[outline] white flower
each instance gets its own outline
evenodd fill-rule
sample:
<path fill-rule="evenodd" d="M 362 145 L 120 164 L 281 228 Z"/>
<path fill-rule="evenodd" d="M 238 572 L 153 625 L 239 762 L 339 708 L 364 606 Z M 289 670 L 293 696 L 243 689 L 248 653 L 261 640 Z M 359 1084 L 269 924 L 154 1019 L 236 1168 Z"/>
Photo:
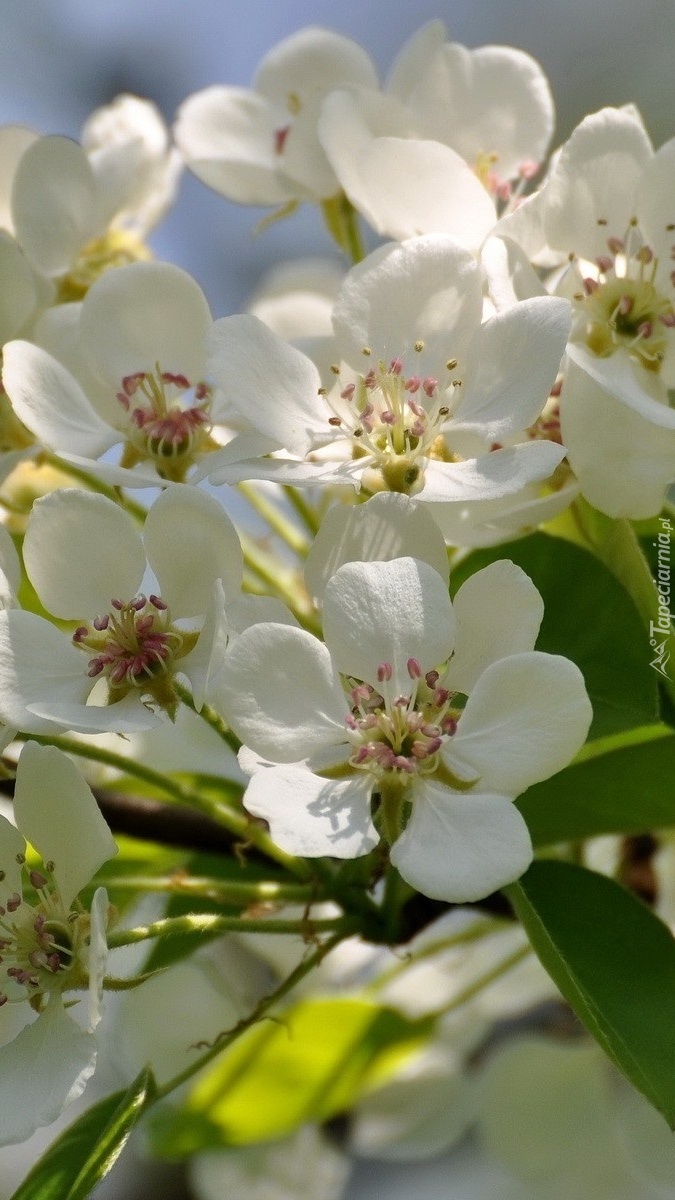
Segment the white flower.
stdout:
<path fill-rule="evenodd" d="M 319 125 L 320 138 L 338 178 L 350 200 L 378 232 L 400 239 L 427 232 L 448 232 L 472 249 L 477 249 L 496 221 L 495 199 L 506 201 L 512 196 L 512 181 L 518 180 L 517 192 L 535 172 L 545 153 L 553 128 L 553 104 L 545 76 L 537 63 L 523 52 L 502 46 L 485 46 L 473 50 L 445 40 L 445 30 L 439 21 L 423 27 L 403 48 L 384 94 L 356 86 L 336 88 L 325 100 Z"/>
<path fill-rule="evenodd" d="M 541 597 L 525 574 L 509 562 L 499 562 L 472 576 L 458 592 L 453 609 L 443 579 L 425 563 L 406 557 L 392 562 L 346 563 L 326 587 L 324 605 L 325 645 L 304 631 L 264 623 L 242 634 L 227 653 L 219 682 L 219 704 L 247 748 L 239 760 L 252 777 L 243 800 L 249 811 L 268 820 L 273 840 L 293 854 L 350 858 L 367 852 L 379 842 L 371 811 L 371 796 L 380 798 L 375 816 L 391 848 L 391 860 L 408 882 L 429 896 L 460 902 L 478 899 L 522 874 L 533 857 L 527 826 L 510 801 L 535 782 L 561 769 L 582 745 L 592 715 L 580 671 L 566 659 L 532 651 L 542 614 Z"/>
<path fill-rule="evenodd" d="M 232 200 L 246 204 L 276 205 L 301 200 L 325 200 L 339 191 L 339 184 L 316 135 L 321 102 L 328 91 L 345 83 L 377 87 L 377 74 L 369 57 L 357 43 L 325 29 L 307 27 L 281 42 L 263 59 L 256 72 L 253 89 L 213 86 L 188 98 L 180 108 L 175 129 L 176 142 L 189 168 L 205 183 Z"/>
<path fill-rule="evenodd" d="M 150 256 L 141 239 L 164 212 L 175 191 L 180 165 L 176 153 L 169 148 L 167 130 L 157 109 L 150 102 L 123 95 L 107 107 L 94 111 L 83 131 L 84 146 L 62 136 L 34 137 L 10 127 L 4 139 L 6 174 L 4 186 L 9 194 L 7 223 L 36 271 L 58 284 L 60 300 L 79 300 L 96 277 L 109 267 Z"/>
<path fill-rule="evenodd" d="M 292 483 L 359 483 L 368 491 L 389 490 L 416 494 L 428 501 L 494 499 L 519 491 L 527 483 L 548 477 L 564 455 L 563 448 L 541 440 L 501 449 L 502 441 L 536 421 L 553 384 L 569 330 L 567 302 L 551 297 L 536 297 L 518 304 L 481 325 L 482 287 L 480 271 L 473 257 L 448 237 L 433 235 L 382 248 L 348 273 L 333 314 L 338 355 L 344 361 L 333 389 L 326 395 L 316 365 L 249 315 L 216 321 L 209 336 L 208 369 L 230 406 L 237 410 L 287 455 L 210 471 L 212 482 L 226 482 L 254 476 Z"/>
<path fill-rule="evenodd" d="M 34 333 L 41 346 L 25 341 L 10 342 L 4 350 L 3 383 L 17 414 L 45 446 L 108 482 L 131 487 L 157 486 L 164 480 L 183 482 L 188 472 L 197 480 L 203 458 L 215 464 L 238 456 L 268 451 L 270 439 L 244 434 L 230 446 L 222 449 L 212 435 L 215 431 L 224 442 L 231 438 L 232 409 L 225 409 L 222 394 L 211 386 L 206 375 L 205 340 L 212 324 L 208 303 L 200 287 L 187 273 L 168 263 L 135 263 L 107 273 L 94 284 L 81 305 L 61 305 L 45 314 Z M 110 461 L 109 450 L 121 445 L 120 464 Z"/>
<path fill-rule="evenodd" d="M 81 1093 L 96 1064 L 96 1041 L 92 1032 L 98 1021 L 101 988 L 107 955 L 105 934 L 109 906 L 104 888 L 96 890 L 89 913 L 76 898 L 101 865 L 118 850 L 89 789 L 73 764 L 58 750 L 29 743 L 22 750 L 17 771 L 14 808 L 18 828 L 0 816 L 0 1041 L 0 1072 L 1 1144 L 21 1141 L 56 1118 L 64 1106 Z M 63 992 L 89 986 L 89 1022 L 86 1031 L 74 1022 L 64 1004 Z M 16 1025 L 29 1005 L 39 1016 L 16 1033 Z M 26 839 L 43 860 L 39 865 L 26 860 Z"/>
<path fill-rule="evenodd" d="M 213 665 L 225 645 L 224 602 L 238 598 L 242 567 L 238 536 L 220 504 L 212 497 L 189 487 L 165 491 L 149 510 L 142 537 L 131 518 L 105 496 L 73 490 L 56 491 L 35 504 L 24 542 L 24 560 L 28 574 L 45 608 L 60 619 L 81 621 L 71 636 L 35 614 L 17 608 L 0 614 L 0 714 L 7 723 L 28 732 L 53 732 L 54 723 L 82 732 L 132 732 L 155 725 L 159 719 L 144 701 L 148 699 L 171 713 L 175 710 L 174 673 L 184 674 L 191 682 L 196 703 L 202 705 Z"/>
<path fill-rule="evenodd" d="M 659 512 L 665 489 L 674 477 L 675 417 L 668 403 L 668 390 L 675 382 L 675 214 L 672 197 L 675 186 L 675 138 L 654 153 L 638 112 L 630 106 L 619 109 L 606 108 L 584 119 L 562 148 L 541 191 L 523 210 L 520 223 L 536 227 L 551 250 L 563 252 L 573 261 L 557 287 L 573 297 L 573 326 L 560 402 L 561 431 L 571 465 L 588 500 L 610 516 L 644 518 Z"/>

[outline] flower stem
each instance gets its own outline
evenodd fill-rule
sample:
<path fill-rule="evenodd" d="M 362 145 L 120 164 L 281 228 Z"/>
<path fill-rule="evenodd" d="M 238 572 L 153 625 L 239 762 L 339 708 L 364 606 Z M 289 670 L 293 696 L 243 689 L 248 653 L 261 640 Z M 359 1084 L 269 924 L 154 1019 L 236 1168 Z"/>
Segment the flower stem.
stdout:
<path fill-rule="evenodd" d="M 136 944 L 144 940 L 189 934 L 259 933 L 268 934 L 288 934 L 311 938 L 320 932 L 354 931 L 354 925 L 343 917 L 313 920 L 294 920 L 236 917 L 225 917 L 216 914 L 196 913 L 178 917 L 163 918 L 147 925 L 111 933 L 108 937 L 108 948 L 113 949 Z"/>
<path fill-rule="evenodd" d="M 306 977 L 335 947 L 349 935 L 345 930 L 336 933 L 304 959 L 278 988 L 260 1001 L 249 1016 L 240 1021 L 236 1026 L 222 1034 L 204 1053 L 181 1072 L 162 1085 L 155 1094 L 152 1102 L 162 1099 L 191 1078 L 265 1016 L 267 1012 L 290 993 L 302 979 Z"/>
<path fill-rule="evenodd" d="M 344 192 L 340 191 L 335 195 L 323 201 L 321 205 L 325 224 L 330 234 L 341 250 L 346 253 L 353 265 L 362 261 L 365 256 L 365 249 L 358 221 L 358 214 Z"/>
<path fill-rule="evenodd" d="M 242 482 L 237 485 L 239 491 L 253 509 L 285 543 L 298 557 L 306 557 L 309 547 L 307 539 L 287 518 L 283 512 L 264 494 L 253 484 Z"/>
<path fill-rule="evenodd" d="M 168 876 L 126 875 L 118 877 L 106 877 L 105 884 L 108 889 L 174 894 L 189 897 L 204 898 L 220 904 L 232 904 L 244 907 L 254 904 L 309 903 L 315 898 L 316 890 L 312 884 L 296 884 L 271 880 L 254 881 L 226 880 L 202 876 L 193 876 L 176 872 Z"/>
<path fill-rule="evenodd" d="M 191 692 L 184 684 L 174 680 L 174 688 L 181 701 L 206 723 L 226 744 L 236 755 L 242 744 L 224 720 L 211 706 L 206 703 L 198 710 Z"/>

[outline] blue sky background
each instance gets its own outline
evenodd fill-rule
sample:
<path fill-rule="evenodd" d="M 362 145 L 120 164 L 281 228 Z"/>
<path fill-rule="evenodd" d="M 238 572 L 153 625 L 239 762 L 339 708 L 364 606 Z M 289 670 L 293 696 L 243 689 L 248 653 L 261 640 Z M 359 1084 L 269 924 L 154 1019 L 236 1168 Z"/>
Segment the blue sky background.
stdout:
<path fill-rule="evenodd" d="M 178 105 L 190 93 L 215 82 L 248 84 L 261 57 L 279 40 L 307 24 L 325 25 L 361 42 L 385 73 L 405 39 L 424 22 L 441 16 L 453 39 L 475 46 L 491 42 L 515 45 L 536 56 L 549 76 L 558 109 L 558 141 L 587 113 L 608 103 L 638 102 L 657 145 L 675 133 L 673 106 L 673 57 L 675 50 L 675 2 L 669 0 L 519 0 L 367 0 L 177 0 L 0 0 L 0 120 L 27 123 L 42 131 L 76 135 L 89 112 L 121 91 L 135 91 L 153 98 L 170 121 Z M 154 251 L 191 271 L 206 290 L 216 317 L 242 308 L 261 274 L 281 259 L 332 252 L 317 213 L 309 207 L 254 239 L 251 232 L 263 210 L 236 207 L 189 178 L 183 181 L 178 205 L 153 237 Z"/>

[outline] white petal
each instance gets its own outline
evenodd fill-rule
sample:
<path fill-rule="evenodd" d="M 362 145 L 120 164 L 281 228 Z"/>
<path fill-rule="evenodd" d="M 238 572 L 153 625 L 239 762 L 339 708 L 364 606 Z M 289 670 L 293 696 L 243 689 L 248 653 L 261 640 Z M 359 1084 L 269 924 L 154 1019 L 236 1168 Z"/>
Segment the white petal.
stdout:
<path fill-rule="evenodd" d="M 236 530 L 220 502 L 206 492 L 188 486 L 165 490 L 153 504 L 146 519 L 143 535 L 148 561 L 158 580 L 162 596 L 175 618 L 204 614 L 211 600 L 214 582 L 218 579 L 222 580 L 226 600 L 233 600 L 239 596 L 243 569 L 242 551 Z"/>
<path fill-rule="evenodd" d="M 517 796 L 532 784 L 547 778 L 566 766 L 582 746 L 592 718 L 592 710 L 581 673 L 574 663 L 562 657 L 534 651 L 513 655 L 491 664 L 481 676 L 470 695 L 454 736 L 447 745 L 444 756 L 450 767 L 468 767 L 480 773 L 481 786 Z"/>
<path fill-rule="evenodd" d="M 345 780 L 326 780 L 296 763 L 257 771 L 253 776 L 243 797 L 243 803 L 249 812 L 268 821 L 272 840 L 287 853 L 313 857 L 353 858 L 369 852 L 380 841 L 370 818 L 370 798 L 374 777 L 360 772 Z"/>
<path fill-rule="evenodd" d="M 211 318 L 208 303 L 200 287 L 186 272 L 171 264 L 139 262 L 105 272 L 90 289 L 82 305 L 81 322 L 82 345 L 96 370 L 118 391 L 124 376 L 140 371 L 155 372 L 158 363 L 161 371 L 185 375 L 193 386 L 204 378 L 204 340 L 211 325 Z"/>
<path fill-rule="evenodd" d="M 36 732 L 42 732 L 45 721 L 55 722 L 63 727 L 79 733 L 113 733 L 128 736 L 156 728 L 163 720 L 149 705 L 141 703 L 140 695 L 135 691 L 110 705 L 99 705 L 53 700 L 46 697 L 42 700 L 35 700 L 28 705 L 29 714 L 34 714 L 32 725 L 20 726 Z M 44 718 L 39 723 L 35 718 Z"/>
<path fill-rule="evenodd" d="M 542 411 L 557 376 L 571 327 L 571 307 L 566 300 L 552 297 L 536 297 L 521 302 L 496 315 L 479 328 L 468 351 L 459 406 L 453 413 L 450 429 L 472 431 L 491 442 L 500 441 L 532 425 Z"/>
<path fill-rule="evenodd" d="M 221 581 L 217 578 L 213 585 L 211 594 L 206 605 L 205 619 L 196 644 L 192 651 L 178 663 L 178 670 L 185 674 L 190 681 L 196 710 L 200 712 L 205 700 L 210 697 L 215 685 L 212 681 L 215 674 L 221 666 L 228 642 L 228 623 L 225 606 L 225 598 Z"/>
<path fill-rule="evenodd" d="M 494 500 L 520 492 L 527 484 L 548 479 L 565 455 L 565 449 L 555 443 L 541 440 L 496 450 L 475 459 L 451 463 L 429 460 L 424 467 L 424 486 L 417 496 L 418 500 L 437 502 L 453 501 Z"/>
<path fill-rule="evenodd" d="M 451 146 L 472 166 L 488 154 L 495 154 L 494 171 L 499 179 L 508 180 L 516 177 L 522 164 L 542 161 L 553 132 L 554 108 L 548 83 L 539 64 L 524 52 L 505 46 L 482 46 L 474 50 L 455 43 L 446 45 L 432 58 L 408 100 L 423 135 Z"/>
<path fill-rule="evenodd" d="M 38 139 L 27 148 L 18 165 L 12 193 L 12 211 L 17 239 L 37 269 L 48 276 L 58 275 L 66 271 L 82 247 L 103 230 L 97 185 L 85 153 L 77 143 L 65 137 L 50 136 Z"/>
<path fill-rule="evenodd" d="M 78 382 L 62 364 L 41 348 L 26 341 L 13 341 L 3 348 L 3 383 L 18 416 L 27 426 L 49 449 L 78 454 L 86 458 L 96 458 L 120 440 L 120 435 L 95 412 Z"/>
<path fill-rule="evenodd" d="M 569 362 L 573 363 L 584 372 L 601 388 L 648 421 L 669 431 L 675 430 L 675 412 L 668 403 L 666 390 L 659 376 L 642 368 L 626 353 L 620 350 L 606 358 L 600 358 L 579 343 L 571 342 L 567 348 L 566 378 L 569 374 Z M 575 387 L 580 382 L 575 373 Z"/>
<path fill-rule="evenodd" d="M 4 345 L 10 339 L 16 336 L 35 309 L 37 302 L 36 288 L 32 269 L 16 241 L 7 233 L 0 229 L 0 277 L 4 281 L 0 297 L 0 345 Z"/>
<path fill-rule="evenodd" d="M 362 506 L 335 505 L 325 516 L 307 557 L 305 565 L 305 579 L 312 596 L 321 601 L 327 583 L 341 565 L 354 561 L 386 561 L 407 556 L 414 557 L 429 564 L 446 582 L 448 577 L 448 558 L 444 540 L 438 527 L 424 506 L 400 494 L 383 492 L 374 496 Z"/>
<path fill-rule="evenodd" d="M 283 126 L 283 120 L 277 108 L 251 90 L 241 88 L 214 86 L 190 96 L 180 108 L 174 132 L 177 144 L 190 170 L 203 182 L 228 198 L 238 203 L 268 205 L 283 204 L 294 197 L 294 188 L 281 176 L 278 158 L 275 152 L 275 135 Z"/>
<path fill-rule="evenodd" d="M 330 30 L 309 26 L 286 38 L 271 49 L 259 64 L 254 79 L 255 90 L 281 105 L 286 105 L 289 93 L 294 92 L 302 99 L 305 94 L 310 96 L 318 90 L 329 91 L 343 83 L 352 83 L 370 87 L 378 87 L 377 72 L 369 56 L 358 43 Z"/>
<path fill-rule="evenodd" d="M 115 503 L 98 494 L 66 489 L 51 493 L 35 502 L 24 542 L 24 560 L 29 577 L 46 608 L 56 616 L 68 619 L 87 618 L 109 612 L 112 599 L 117 598 L 126 603 L 136 595 L 144 573 L 146 562 L 141 539 L 131 518 Z"/>
<path fill-rule="evenodd" d="M 418 83 L 421 75 L 426 69 L 433 56 L 446 40 L 447 34 L 443 20 L 432 20 L 422 26 L 405 42 L 394 61 L 387 80 L 387 90 L 405 101 Z"/>
<path fill-rule="evenodd" d="M 374 139 L 356 160 L 360 178 L 359 194 L 350 197 L 378 232 L 399 239 L 435 232 L 449 234 L 469 250 L 477 250 L 496 222 L 495 208 L 490 196 L 463 159 L 453 149 L 434 141 L 383 137 Z"/>
<path fill-rule="evenodd" d="M 53 722 L 31 713 L 30 705 L 52 698 L 59 703 L 83 704 L 91 689 L 91 680 L 86 677 L 86 657 L 72 645 L 71 640 L 47 621 L 31 613 L 16 609 L 0 613 L 0 719 L 8 725 L 25 732 L 42 733 L 54 733 Z"/>
<path fill-rule="evenodd" d="M 525 572 L 509 560 L 500 560 L 473 574 L 459 589 L 453 603 L 457 625 L 456 648 L 448 673 L 451 688 L 469 694 L 483 672 L 491 663 L 507 656 L 533 650 L 545 609 L 540 594 Z"/>
<path fill-rule="evenodd" d="M 442 381 L 449 357 L 462 358 L 470 339 L 481 322 L 482 280 L 475 259 L 448 237 L 435 235 L 410 240 L 401 245 L 386 246 L 375 252 L 350 271 L 343 284 L 335 307 L 333 323 L 342 356 L 357 369 L 363 369 L 363 347 L 371 348 L 373 355 L 388 360 L 406 355 L 405 370 L 409 374 L 438 376 Z M 412 349 L 420 341 L 425 345 L 421 353 Z"/>
<path fill-rule="evenodd" d="M 614 236 L 622 238 L 634 213 L 636 191 L 641 174 L 653 154 L 651 145 L 639 117 L 629 109 L 605 108 L 583 119 L 564 146 L 544 193 L 544 230 L 547 241 L 554 248 L 573 251 L 590 260 L 607 252 L 607 237 Z"/>
<path fill-rule="evenodd" d="M 0 228 L 13 232 L 13 223 L 11 213 L 11 191 L 18 164 L 26 149 L 37 140 L 39 135 L 25 127 L 17 125 L 6 125 L 0 128 Z"/>
<path fill-rule="evenodd" d="M 530 836 L 524 820 L 509 798 L 500 794 L 469 792 L 459 795 L 443 787 L 425 781 L 417 790 L 409 823 L 392 848 L 390 859 L 406 881 L 429 897 L 459 903 L 478 900 L 520 877 L 530 864 L 533 854 Z"/>
<path fill-rule="evenodd" d="M 317 368 L 306 356 L 279 338 L 258 319 L 248 315 L 238 315 L 216 321 L 207 340 L 207 363 L 209 375 L 214 378 L 228 404 L 241 413 L 258 430 L 275 440 L 276 444 L 301 457 L 311 448 L 314 432 L 326 436 L 328 411 L 322 397 L 318 395 L 321 381 Z"/>
<path fill-rule="evenodd" d="M 31 340 L 63 365 L 78 382 L 90 405 L 107 426 L 117 429 L 126 422 L 126 415 L 120 404 L 115 391 L 94 372 L 89 361 L 84 355 L 81 344 L 80 331 L 81 302 L 54 305 L 43 312 L 33 327 Z M 75 448 L 72 444 L 65 448 L 72 453 Z"/>
<path fill-rule="evenodd" d="M 106 937 L 109 911 L 108 895 L 105 888 L 98 887 L 94 893 L 91 906 L 91 921 L 89 935 L 89 949 L 87 966 L 89 977 L 89 1028 L 92 1032 L 100 1022 L 103 993 L 103 980 L 107 969 L 108 950 Z"/>
<path fill-rule="evenodd" d="M 6 1145 L 24 1141 L 37 1129 L 49 1124 L 57 1118 L 65 1107 L 80 1095 L 94 1070 L 96 1057 L 96 1042 L 94 1037 L 80 1029 L 66 1013 L 59 996 L 54 996 L 40 1016 L 23 1030 L 13 1041 L 0 1049 L 0 1106 L 3 1116 L 0 1132 L 0 1145 Z"/>
<path fill-rule="evenodd" d="M 53 861 L 55 878 L 64 904 L 67 908 L 102 864 L 117 853 L 117 846 L 88 785 L 73 762 L 58 749 L 29 742 L 22 749 L 17 770 L 14 805 L 17 823 L 25 837 L 39 852 L 44 862 Z"/>
<path fill-rule="evenodd" d="M 263 622 L 288 625 L 299 629 L 299 623 L 296 618 L 282 601 L 274 597 L 262 595 L 243 594 L 240 598 L 228 607 L 228 625 L 231 636 L 237 636 L 253 625 Z"/>
<path fill-rule="evenodd" d="M 675 476 L 675 430 L 648 419 L 607 389 L 601 387 L 594 378 L 571 362 L 568 366 L 561 405 L 561 427 L 570 462 L 578 478 L 584 495 L 596 508 L 610 516 L 619 518 L 644 519 L 660 513 L 667 488 Z M 645 397 L 656 411 L 663 407 Z M 672 416 L 672 409 L 666 408 L 663 417 Z"/>
<path fill-rule="evenodd" d="M 340 568 L 326 586 L 323 615 L 325 640 L 340 672 L 367 682 L 393 699 L 401 695 L 410 695 L 413 685 L 407 667 L 408 660 L 417 659 L 424 674 L 447 660 L 454 646 L 454 616 L 444 580 L 425 563 L 410 557 L 387 562 L 351 562 Z M 378 682 L 378 669 L 383 662 L 391 665 L 393 673 L 390 683 Z"/>
<path fill-rule="evenodd" d="M 323 746 L 339 745 L 347 740 L 345 721 L 348 705 L 328 651 L 324 645 L 305 631 L 287 626 L 261 623 L 242 633 L 228 650 L 219 679 L 218 707 L 242 741 L 249 745 L 260 755 L 273 761 L 296 762 Z"/>
<path fill-rule="evenodd" d="M 20 559 L 12 538 L 5 525 L 0 525 L 0 570 L 5 579 L 8 591 L 15 598 L 21 585 L 22 573 Z M 0 598 L 6 607 L 8 599 L 8 593 L 3 587 L 0 591 Z"/>
<path fill-rule="evenodd" d="M 565 509 L 580 492 L 579 484 L 572 476 L 565 485 L 558 490 L 540 493 L 536 485 L 528 485 L 518 494 L 495 501 L 479 501 L 466 504 L 435 504 L 430 510 L 449 545 L 470 547 L 491 546 L 534 531 L 541 524 L 552 519 Z"/>

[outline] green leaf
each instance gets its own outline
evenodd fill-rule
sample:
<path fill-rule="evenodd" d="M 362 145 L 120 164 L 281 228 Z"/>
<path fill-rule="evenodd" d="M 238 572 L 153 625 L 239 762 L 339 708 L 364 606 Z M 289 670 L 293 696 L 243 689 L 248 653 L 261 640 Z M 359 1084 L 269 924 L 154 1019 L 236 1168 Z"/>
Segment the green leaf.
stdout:
<path fill-rule="evenodd" d="M 525 819 L 536 847 L 610 833 L 634 834 L 675 826 L 675 795 L 671 784 L 675 775 L 675 735 L 657 727 L 658 736 L 638 744 L 619 747 L 566 768 L 548 780 L 533 786 L 515 802 Z"/>
<path fill-rule="evenodd" d="M 145 1068 L 127 1091 L 119 1091 L 107 1097 L 88 1110 L 66 1130 L 41 1158 L 14 1194 L 11 1200 L 84 1200 L 112 1168 L 155 1090 L 155 1083 L 151 1071 Z"/>
<path fill-rule="evenodd" d="M 392 1010 L 362 999 L 348 998 L 301 1000 L 283 1015 L 258 1023 L 221 1056 L 192 1089 L 184 1110 L 165 1111 L 153 1121 L 153 1146 L 158 1155 L 175 1159 L 217 1146 L 246 1144 L 283 1137 L 307 1121 L 322 1121 L 350 1107 L 369 1079 L 383 1067 L 417 1047 L 431 1030 L 429 1020 L 413 1021 Z"/>
<path fill-rule="evenodd" d="M 675 1127 L 675 1022 L 671 1019 L 675 989 L 675 941 L 668 928 L 643 903 L 613 880 L 578 866 L 557 861 L 537 861 L 520 880 L 506 890 L 538 956 L 566 999 L 614 1063 L 665 1117 L 671 1127 Z"/>
<path fill-rule="evenodd" d="M 467 577 L 496 559 L 511 559 L 530 576 L 544 598 L 545 614 L 536 647 L 542 651 L 561 654 L 573 660 L 583 672 L 594 712 L 590 736 L 596 738 L 656 721 L 658 709 L 657 673 L 650 668 L 651 647 L 639 613 L 625 590 L 608 569 L 591 553 L 568 541 L 540 533 L 513 542 L 472 552 L 451 572 L 451 590 L 453 594 Z"/>

